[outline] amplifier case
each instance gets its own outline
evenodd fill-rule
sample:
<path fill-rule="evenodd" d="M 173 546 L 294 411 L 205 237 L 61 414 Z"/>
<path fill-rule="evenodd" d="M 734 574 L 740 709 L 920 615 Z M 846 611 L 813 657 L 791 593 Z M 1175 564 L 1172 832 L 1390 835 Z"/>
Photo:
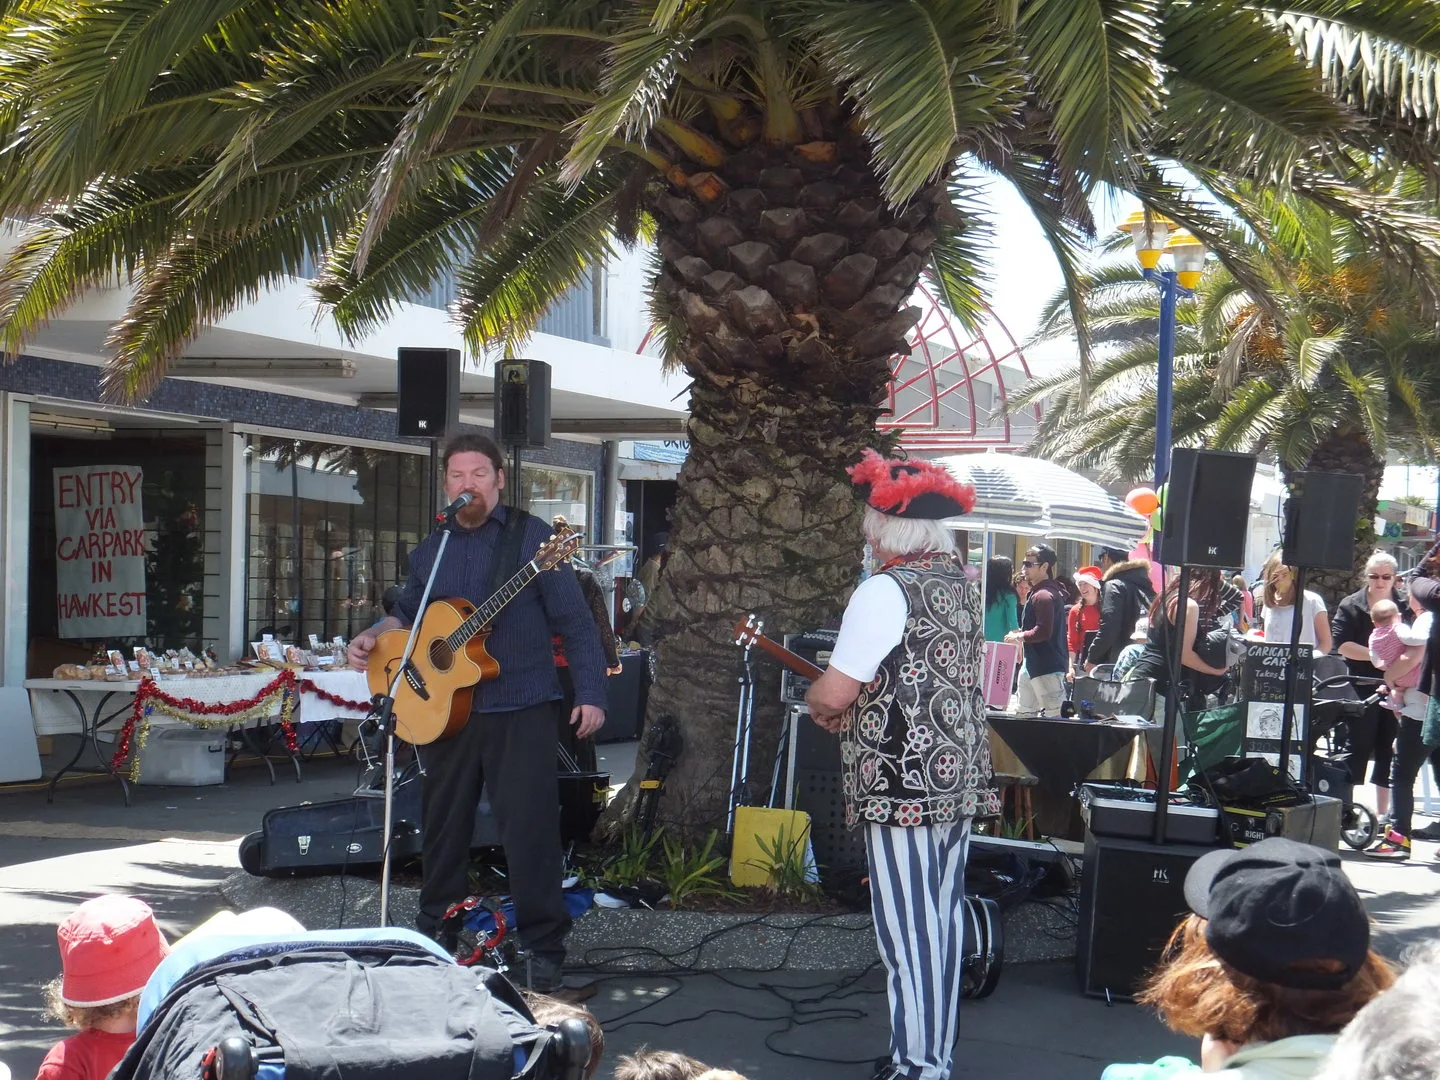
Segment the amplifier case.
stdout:
<path fill-rule="evenodd" d="M 1089 831 L 1097 835 L 1148 840 L 1154 836 L 1155 808 L 1152 792 L 1104 784 L 1081 784 L 1079 796 L 1081 815 Z M 1216 808 L 1192 805 L 1183 794 L 1172 793 L 1166 816 L 1166 835 L 1169 842 L 1209 845 L 1216 842 L 1220 817 Z"/>
<path fill-rule="evenodd" d="M 1090 996 L 1132 1000 L 1147 974 L 1159 960 L 1165 943 L 1188 911 L 1183 892 L 1185 876 L 1193 862 L 1213 847 L 1183 844 L 1158 845 L 1140 840 L 1105 837 L 1087 833 L 1080 892 L 1080 919 L 1077 936 L 1076 970 L 1082 992 Z"/>

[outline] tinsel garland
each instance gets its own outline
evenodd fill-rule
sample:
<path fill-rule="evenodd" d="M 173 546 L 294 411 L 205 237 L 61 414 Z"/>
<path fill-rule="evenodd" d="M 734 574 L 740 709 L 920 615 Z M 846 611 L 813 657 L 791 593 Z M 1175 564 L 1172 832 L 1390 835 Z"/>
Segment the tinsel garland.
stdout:
<path fill-rule="evenodd" d="M 129 758 L 127 774 L 131 781 L 138 781 L 140 752 L 148 742 L 151 714 L 156 711 L 193 727 L 204 729 L 227 728 L 272 714 L 274 698 L 280 697 L 279 722 L 287 750 L 293 754 L 298 749 L 298 740 L 292 721 L 295 698 L 302 685 L 293 670 L 285 669 L 251 698 L 233 702 L 209 703 L 187 698 L 178 698 L 164 693 L 152 679 L 143 680 L 136 692 L 131 711 L 117 737 L 117 747 L 111 763 L 111 770 L 119 774 Z"/>
<path fill-rule="evenodd" d="M 363 702 L 351 700 L 332 693 L 323 689 L 312 680 L 301 678 L 297 684 L 300 691 L 311 694 L 325 702 L 344 707 L 351 711 L 368 712 L 371 707 L 371 702 Z"/>

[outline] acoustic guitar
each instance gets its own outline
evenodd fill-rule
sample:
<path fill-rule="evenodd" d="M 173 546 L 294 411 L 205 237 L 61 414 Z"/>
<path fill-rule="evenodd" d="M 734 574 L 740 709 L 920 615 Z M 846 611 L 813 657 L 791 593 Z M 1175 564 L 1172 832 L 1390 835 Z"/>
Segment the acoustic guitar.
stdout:
<path fill-rule="evenodd" d="M 814 664 L 762 634 L 763 623 L 753 612 L 744 620 L 737 621 L 733 627 L 737 645 L 747 647 L 752 645 L 758 647 L 773 659 L 796 674 L 813 681 L 823 674 L 823 670 Z"/>
<path fill-rule="evenodd" d="M 422 613 L 414 650 L 395 695 L 393 710 L 397 737 L 420 746 L 455 735 L 469 719 L 475 686 L 498 677 L 501 670 L 486 648 L 491 622 L 538 574 L 561 565 L 578 551 L 582 538 L 578 533 L 558 532 L 541 545 L 536 554 L 478 608 L 465 599 L 451 598 L 432 601 Z M 367 683 L 372 694 L 388 694 L 403 661 L 409 629 L 394 629 L 380 634 L 367 662 Z"/>

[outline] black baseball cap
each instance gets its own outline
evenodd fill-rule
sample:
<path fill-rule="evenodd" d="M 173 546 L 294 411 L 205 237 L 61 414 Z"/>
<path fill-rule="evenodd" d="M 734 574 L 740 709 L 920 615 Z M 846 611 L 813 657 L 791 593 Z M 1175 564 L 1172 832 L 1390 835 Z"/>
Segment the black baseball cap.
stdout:
<path fill-rule="evenodd" d="M 1271 837 L 1242 849 L 1212 851 L 1198 859 L 1187 874 L 1183 893 L 1191 910 L 1207 920 L 1205 939 L 1215 954 L 1237 971 L 1263 981 L 1294 989 L 1339 989 L 1357 975 L 1369 952 L 1370 924 L 1359 895 L 1345 874 L 1337 852 L 1281 837 Z M 1304 962 L 1323 959 L 1340 961 L 1341 971 L 1316 971 Z"/>

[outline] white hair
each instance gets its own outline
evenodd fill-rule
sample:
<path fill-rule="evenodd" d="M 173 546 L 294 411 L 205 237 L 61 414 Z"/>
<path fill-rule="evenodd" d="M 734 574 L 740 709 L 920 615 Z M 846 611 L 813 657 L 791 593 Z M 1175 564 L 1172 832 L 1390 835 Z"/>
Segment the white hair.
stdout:
<path fill-rule="evenodd" d="M 1364 569 L 1367 574 L 1382 566 L 1388 567 L 1393 572 L 1398 571 L 1398 563 L 1394 556 L 1386 552 L 1377 550 L 1367 559 Z"/>
<path fill-rule="evenodd" d="M 867 505 L 862 526 L 865 537 L 876 550 L 892 555 L 907 555 L 927 552 L 958 553 L 954 533 L 938 520 L 899 517 L 886 515 Z"/>
<path fill-rule="evenodd" d="M 1359 1011 L 1339 1036 L 1317 1080 L 1415 1080 L 1440 1076 L 1440 950 L 1432 946 L 1419 954 L 1394 984 Z"/>

